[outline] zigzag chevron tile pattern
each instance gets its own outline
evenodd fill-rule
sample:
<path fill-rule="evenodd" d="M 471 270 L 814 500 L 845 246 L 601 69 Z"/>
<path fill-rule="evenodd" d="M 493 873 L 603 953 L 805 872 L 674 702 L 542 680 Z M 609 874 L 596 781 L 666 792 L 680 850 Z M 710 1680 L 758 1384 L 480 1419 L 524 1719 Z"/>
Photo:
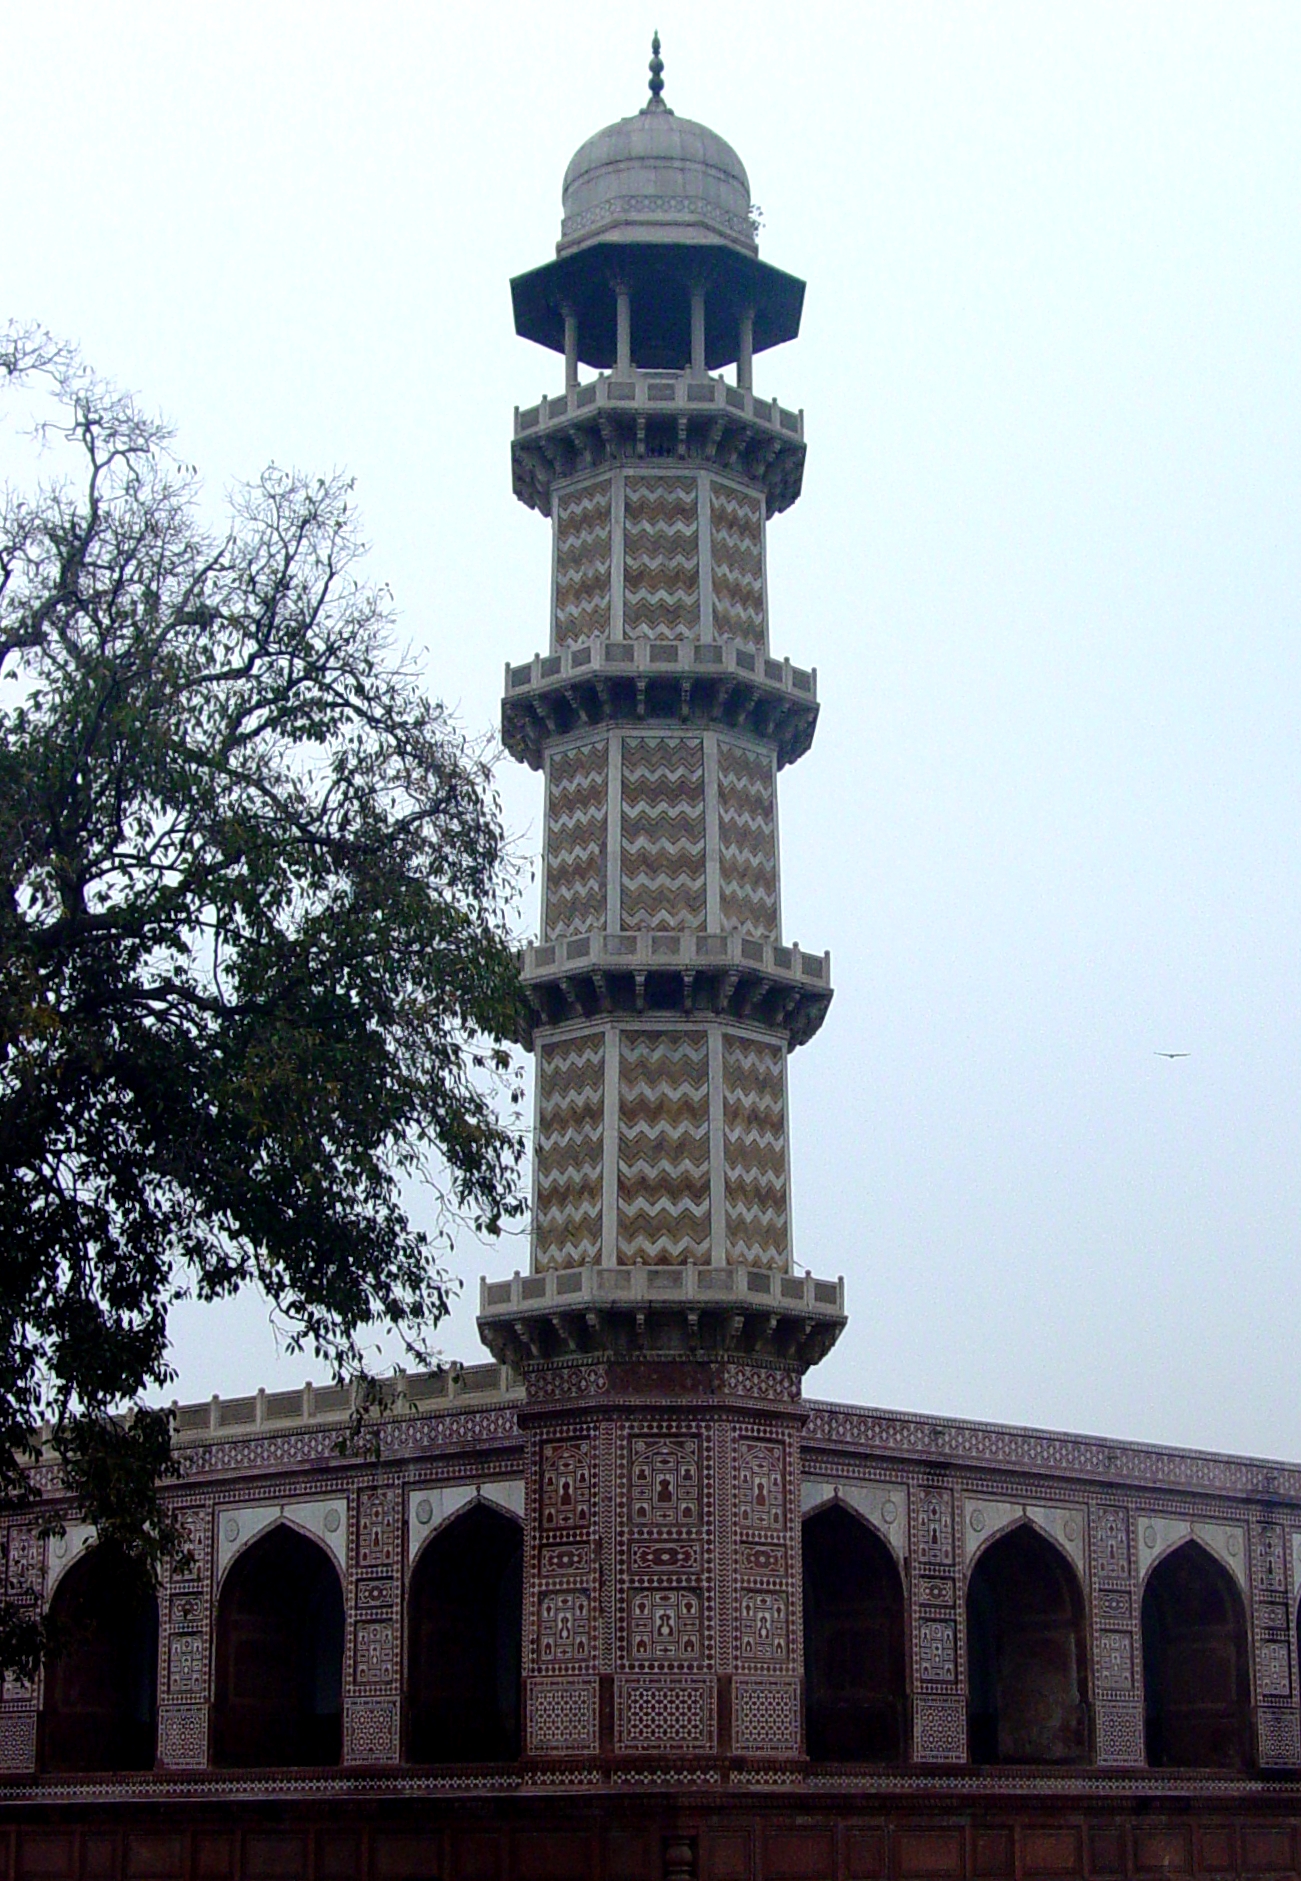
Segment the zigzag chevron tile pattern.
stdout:
<path fill-rule="evenodd" d="M 553 752 L 550 758 L 547 821 L 545 939 L 597 931 L 606 925 L 607 804 L 609 768 L 608 742 L 599 740 Z"/>
<path fill-rule="evenodd" d="M 624 736 L 622 764 L 622 858 L 621 923 L 624 930 L 703 930 L 706 915 L 703 744 L 699 737 Z"/>
<path fill-rule="evenodd" d="M 555 648 L 609 632 L 611 580 L 611 483 L 607 480 L 560 497 L 557 511 Z"/>
<path fill-rule="evenodd" d="M 535 1150 L 537 1175 L 534 1232 L 535 1270 L 598 1263 L 601 1256 L 605 1034 L 596 1033 L 542 1042 L 538 1052 L 539 1109 Z"/>
<path fill-rule="evenodd" d="M 661 476 L 628 476 L 625 489 L 624 560 L 624 637 L 658 640 L 694 639 L 699 635 L 699 565 L 696 479 Z"/>
<path fill-rule="evenodd" d="M 620 1042 L 620 1098 L 618 1256 L 621 1264 L 640 1262 L 673 1265 L 708 1262 L 710 1253 L 710 1212 L 707 1043 L 703 1032 L 624 1030 Z"/>
<path fill-rule="evenodd" d="M 789 1237 L 787 1213 L 784 1067 L 784 1048 L 779 1044 L 725 1032 L 723 1043 L 726 1245 L 728 1261 L 777 1268 L 787 1265 Z"/>
<path fill-rule="evenodd" d="M 777 939 L 778 931 L 775 825 L 775 785 L 771 755 L 720 738 L 718 749 L 719 899 L 722 930 L 757 938 Z"/>
<path fill-rule="evenodd" d="M 765 647 L 762 539 L 763 522 L 761 497 L 737 491 L 712 482 L 710 507 L 713 625 L 716 638 L 730 638 L 761 650 Z"/>

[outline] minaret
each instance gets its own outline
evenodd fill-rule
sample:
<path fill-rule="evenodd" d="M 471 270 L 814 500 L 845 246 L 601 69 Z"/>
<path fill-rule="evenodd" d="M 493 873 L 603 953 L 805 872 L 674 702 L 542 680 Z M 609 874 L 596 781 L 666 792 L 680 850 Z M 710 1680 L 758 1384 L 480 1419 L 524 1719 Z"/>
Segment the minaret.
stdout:
<path fill-rule="evenodd" d="M 517 332 L 565 356 L 565 390 L 516 413 L 512 460 L 516 496 L 552 520 L 551 646 L 507 672 L 502 731 L 508 750 L 544 775 L 546 800 L 541 939 L 523 959 L 537 1070 L 532 1272 L 481 1288 L 481 1337 L 524 1376 L 529 1449 L 524 1600 L 525 1755 L 656 1764 L 801 1755 L 800 1378 L 844 1327 L 843 1287 L 793 1270 L 785 1062 L 819 1027 L 831 998 L 829 958 L 782 940 L 775 783 L 779 769 L 808 750 L 817 717 L 816 675 L 769 653 L 765 524 L 800 495 L 804 417 L 753 391 L 753 354 L 797 336 L 804 284 L 759 261 L 747 173 L 724 140 L 666 107 L 657 37 L 647 106 L 585 142 L 566 170 L 558 258 L 512 282 Z"/>

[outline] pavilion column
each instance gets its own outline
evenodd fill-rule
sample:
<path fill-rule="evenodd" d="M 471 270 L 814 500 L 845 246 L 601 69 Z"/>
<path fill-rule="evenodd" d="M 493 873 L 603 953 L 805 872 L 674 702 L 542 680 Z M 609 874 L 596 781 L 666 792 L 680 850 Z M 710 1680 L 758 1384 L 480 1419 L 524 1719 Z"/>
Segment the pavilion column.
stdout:
<path fill-rule="evenodd" d="M 626 285 L 616 284 L 616 372 L 620 378 L 630 377 L 632 370 L 631 343 L 631 312 L 630 293 Z"/>
<path fill-rule="evenodd" d="M 693 287 L 691 295 L 691 372 L 693 377 L 704 377 L 706 372 L 705 311 L 705 296 L 702 287 Z"/>
<path fill-rule="evenodd" d="M 746 390 L 753 390 L 753 309 L 745 308 L 740 315 L 737 369 L 737 386 Z"/>

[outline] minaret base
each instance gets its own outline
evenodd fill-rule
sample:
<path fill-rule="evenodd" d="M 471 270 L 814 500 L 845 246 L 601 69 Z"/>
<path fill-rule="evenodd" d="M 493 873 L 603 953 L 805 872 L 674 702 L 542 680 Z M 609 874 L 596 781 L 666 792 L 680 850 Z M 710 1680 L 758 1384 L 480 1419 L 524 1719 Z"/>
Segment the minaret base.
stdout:
<path fill-rule="evenodd" d="M 652 1780 L 655 1770 L 695 1768 L 701 1781 L 715 1782 L 724 1768 L 802 1758 L 802 1638 L 799 1441 L 804 1419 L 798 1362 L 731 1356 L 716 1358 L 603 1354 L 574 1360 L 526 1363 L 521 1428 L 526 1436 L 524 1750 L 526 1760 L 556 1768 L 579 1759 Z"/>

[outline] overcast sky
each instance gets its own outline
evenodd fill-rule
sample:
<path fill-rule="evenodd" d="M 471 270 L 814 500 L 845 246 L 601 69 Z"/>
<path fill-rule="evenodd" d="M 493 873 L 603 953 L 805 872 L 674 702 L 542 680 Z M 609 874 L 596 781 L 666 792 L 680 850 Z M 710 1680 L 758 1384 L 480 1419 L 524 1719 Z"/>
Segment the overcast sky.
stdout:
<path fill-rule="evenodd" d="M 0 316 L 40 319 L 173 419 L 214 494 L 270 461 L 355 472 L 374 557 L 438 690 L 474 729 L 496 722 L 503 664 L 546 644 L 549 530 L 510 497 L 511 409 L 561 385 L 559 361 L 513 336 L 507 280 L 552 255 L 565 162 L 585 136 L 642 104 L 651 27 L 663 36 L 668 103 L 723 133 L 748 165 L 765 258 L 808 279 L 803 337 L 756 362 L 757 388 L 807 412 L 805 495 L 769 532 L 772 648 L 818 670 L 822 715 L 812 752 L 781 779 L 785 934 L 832 954 L 837 995 L 825 1027 L 790 1070 L 797 1259 L 847 1283 L 850 1329 L 807 1386 L 810 1395 L 1221 1448 L 1300 1456 L 1301 1112 L 1301 660 L 1298 648 L 1301 8 L 1289 5 L 685 5 L 201 5 L 184 5 L 9 6 L 0 76 Z M 299 1382 L 314 1366 L 276 1354 L 258 1301 L 176 1320 L 181 1397 Z M 468 1298 L 445 1337 L 448 1354 L 474 1360 L 476 1277 L 528 1264 L 518 1242 L 462 1254 Z M 511 765 L 502 778 L 508 816 L 526 848 L 538 848 L 540 781 Z"/>

